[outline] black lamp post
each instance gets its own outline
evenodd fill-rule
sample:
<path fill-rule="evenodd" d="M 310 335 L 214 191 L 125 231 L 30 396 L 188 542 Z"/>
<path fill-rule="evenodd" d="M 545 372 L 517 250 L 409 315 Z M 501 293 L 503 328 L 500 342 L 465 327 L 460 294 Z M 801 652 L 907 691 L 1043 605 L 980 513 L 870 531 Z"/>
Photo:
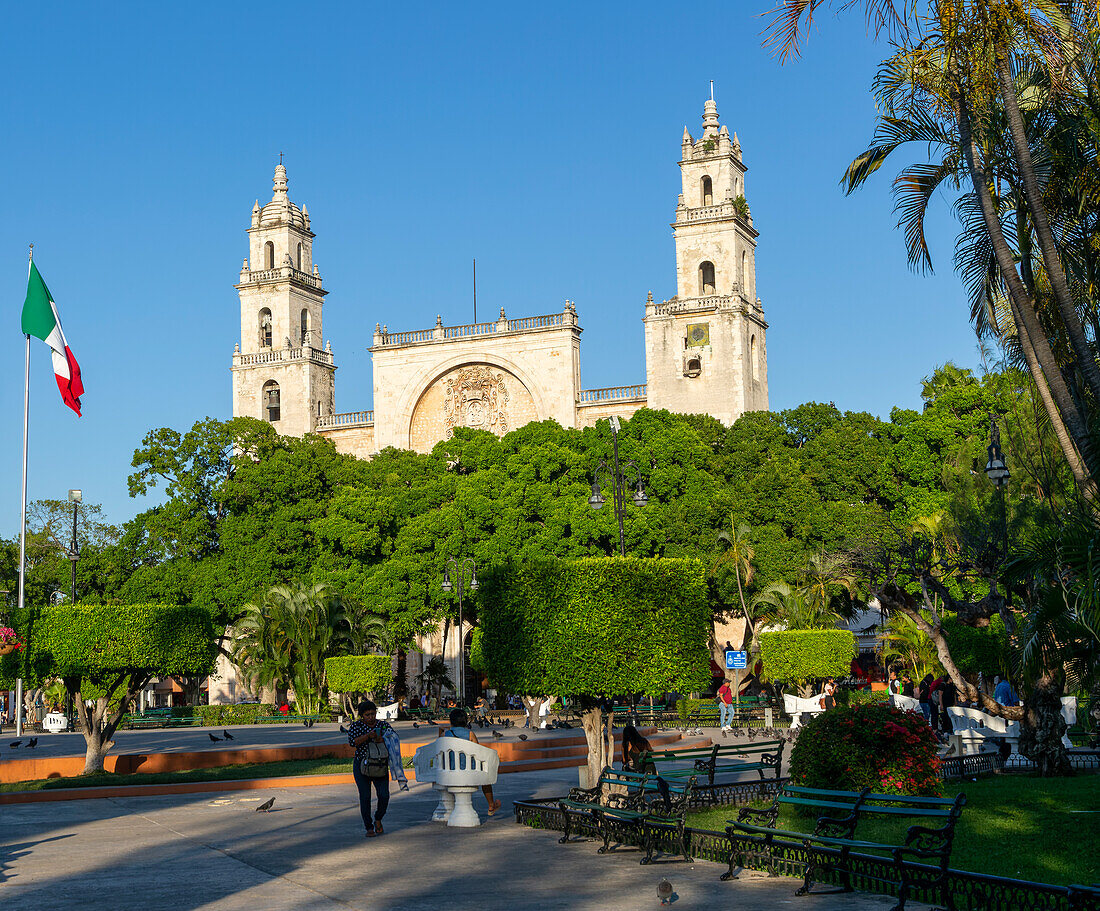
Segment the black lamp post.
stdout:
<path fill-rule="evenodd" d="M 1010 472 L 1005 463 L 1000 442 L 1000 434 L 995 417 L 991 417 L 990 443 L 987 449 L 988 455 L 988 461 L 984 470 L 986 475 L 998 490 L 1000 500 L 1002 524 L 1004 557 L 1007 557 L 1008 547 L 1006 499 L 1006 489 L 1010 476 Z"/>
<path fill-rule="evenodd" d="M 1008 556 L 1008 544 L 1006 490 L 1010 475 L 1001 450 L 1000 435 L 995 416 L 991 416 L 990 442 L 987 449 L 988 459 L 984 472 L 997 489 L 999 495 L 1002 525 L 1002 550 L 999 565 L 1003 565 Z M 1008 592 L 1006 587 L 1004 599 L 1000 600 L 1000 612 L 1010 634 L 1013 626 L 1011 617 L 1007 610 L 1007 600 Z M 996 594 L 998 572 L 993 581 L 991 594 Z"/>
<path fill-rule="evenodd" d="M 587 502 L 594 509 L 599 510 L 606 502 L 600 482 L 601 475 L 612 486 L 613 500 L 618 526 L 620 549 L 622 556 L 626 556 L 623 520 L 625 503 L 626 487 L 634 486 L 633 502 L 639 507 L 644 507 L 648 501 L 648 497 L 644 489 L 639 468 L 633 460 L 625 460 L 620 463 L 617 441 L 617 434 L 620 428 L 619 418 L 614 416 L 609 419 L 613 440 L 613 468 L 602 458 L 593 474 L 592 493 Z M 633 482 L 628 481 L 623 472 L 624 467 L 634 475 Z"/>
<path fill-rule="evenodd" d="M 469 570 L 469 580 L 468 587 L 469 591 L 477 591 L 478 583 L 476 576 L 476 566 L 472 558 L 465 558 L 459 561 L 452 557 L 447 560 L 449 565 L 453 568 L 455 579 L 453 583 L 449 569 L 445 567 L 442 589 L 446 592 L 456 589 L 458 600 L 459 678 L 458 685 L 460 705 L 465 706 L 465 654 L 463 610 L 463 597 L 467 587 L 465 571 Z"/>
<path fill-rule="evenodd" d="M 78 507 L 82 500 L 82 491 L 78 489 L 69 489 L 68 497 L 73 506 L 73 518 L 71 543 L 68 555 L 71 565 L 71 588 L 70 595 L 71 603 L 76 603 L 76 570 L 79 553 L 77 539 L 77 517 Z"/>

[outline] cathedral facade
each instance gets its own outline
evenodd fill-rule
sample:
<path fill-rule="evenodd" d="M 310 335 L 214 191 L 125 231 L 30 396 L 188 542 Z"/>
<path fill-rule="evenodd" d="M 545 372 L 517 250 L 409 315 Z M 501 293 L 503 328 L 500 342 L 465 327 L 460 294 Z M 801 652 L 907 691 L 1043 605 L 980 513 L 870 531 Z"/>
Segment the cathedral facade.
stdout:
<path fill-rule="evenodd" d="M 336 412 L 335 358 L 328 342 L 322 348 L 324 288 L 313 255 L 309 210 L 290 201 L 285 166 L 276 166 L 272 201 L 252 209 L 248 252 L 237 283 L 241 312 L 241 338 L 232 362 L 233 415 L 261 417 L 289 436 L 315 432 L 333 440 L 338 450 L 366 458 L 388 446 L 427 452 L 459 427 L 481 428 L 500 435 L 530 422 L 552 418 L 565 427 L 586 427 L 615 414 L 624 418 L 645 407 L 710 414 L 730 426 L 743 412 L 768 409 L 766 323 L 756 287 L 755 252 L 757 236 L 745 198 L 744 166 L 737 136 L 720 124 L 714 99 L 705 102 L 702 133 L 696 140 L 685 127 L 681 147 L 681 188 L 672 225 L 675 245 L 677 294 L 657 303 L 650 294 L 644 305 L 646 384 L 585 390 L 581 381 L 581 325 L 572 301 L 544 315 L 510 318 L 503 307 L 494 321 L 447 327 L 439 317 L 431 328 L 394 331 L 380 321 L 375 324 L 372 347 L 373 410 Z"/>

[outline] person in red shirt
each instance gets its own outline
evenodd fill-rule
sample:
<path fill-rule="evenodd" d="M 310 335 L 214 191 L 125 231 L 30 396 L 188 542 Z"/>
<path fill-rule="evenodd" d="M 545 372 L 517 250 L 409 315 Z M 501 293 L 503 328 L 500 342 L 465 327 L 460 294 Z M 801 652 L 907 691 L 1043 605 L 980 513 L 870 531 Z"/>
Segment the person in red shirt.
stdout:
<path fill-rule="evenodd" d="M 724 680 L 718 691 L 717 698 L 720 711 L 720 727 L 723 732 L 728 732 L 732 730 L 733 710 L 732 705 L 734 701 L 734 697 L 728 680 Z"/>

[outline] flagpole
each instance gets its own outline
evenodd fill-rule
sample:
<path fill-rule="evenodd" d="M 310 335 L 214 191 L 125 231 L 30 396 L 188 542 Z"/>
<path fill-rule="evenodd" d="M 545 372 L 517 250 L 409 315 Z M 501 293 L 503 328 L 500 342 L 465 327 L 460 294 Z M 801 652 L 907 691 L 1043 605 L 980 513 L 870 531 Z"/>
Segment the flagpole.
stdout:
<path fill-rule="evenodd" d="M 20 550 L 18 599 L 18 612 L 21 620 L 25 603 L 25 580 L 26 564 L 25 559 L 26 539 L 27 491 L 28 456 L 29 377 L 30 373 L 30 334 L 26 334 L 25 339 L 24 407 L 23 426 Z M 16 738 L 22 737 L 23 729 L 23 681 L 20 676 L 16 682 L 16 703 L 15 707 L 16 725 Z M 28 281 L 33 260 L 33 242 L 29 247 Z"/>

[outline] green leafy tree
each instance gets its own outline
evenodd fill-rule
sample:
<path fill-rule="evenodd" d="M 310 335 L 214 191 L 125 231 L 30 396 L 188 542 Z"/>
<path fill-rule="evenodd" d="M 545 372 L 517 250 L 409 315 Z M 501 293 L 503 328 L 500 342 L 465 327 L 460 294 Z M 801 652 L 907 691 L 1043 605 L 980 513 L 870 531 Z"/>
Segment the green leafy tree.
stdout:
<path fill-rule="evenodd" d="M 213 668 L 215 649 L 214 626 L 210 612 L 198 607 L 182 607 L 154 604 L 104 605 L 64 604 L 26 609 L 14 619 L 27 648 L 3 661 L 17 661 L 17 672 L 36 686 L 59 677 L 74 702 L 79 726 L 86 742 L 85 774 L 103 771 L 104 757 L 113 744 L 114 731 L 139 692 L 155 677 L 208 674 Z"/>
<path fill-rule="evenodd" d="M 340 694 L 345 712 L 349 717 L 355 716 L 355 705 L 364 697 L 376 698 L 385 693 L 391 680 L 392 657 L 387 655 L 352 655 L 325 658 L 325 672 L 329 691 Z"/>
<path fill-rule="evenodd" d="M 857 652 L 854 634 L 850 630 L 827 629 L 781 630 L 761 634 L 761 656 L 764 677 L 777 683 L 797 686 L 804 697 L 813 693 L 813 683 L 830 677 L 847 675 L 852 660 Z"/>
<path fill-rule="evenodd" d="M 556 697 L 571 696 L 580 700 L 587 743 L 590 781 L 595 779 L 614 756 L 609 717 L 601 710 L 600 697 L 638 693 L 655 696 L 670 690 L 687 691 L 702 688 L 709 679 L 709 639 L 711 617 L 702 562 L 688 560 L 619 558 L 518 561 L 482 574 L 480 625 L 480 658 L 491 681 L 514 693 Z"/>

